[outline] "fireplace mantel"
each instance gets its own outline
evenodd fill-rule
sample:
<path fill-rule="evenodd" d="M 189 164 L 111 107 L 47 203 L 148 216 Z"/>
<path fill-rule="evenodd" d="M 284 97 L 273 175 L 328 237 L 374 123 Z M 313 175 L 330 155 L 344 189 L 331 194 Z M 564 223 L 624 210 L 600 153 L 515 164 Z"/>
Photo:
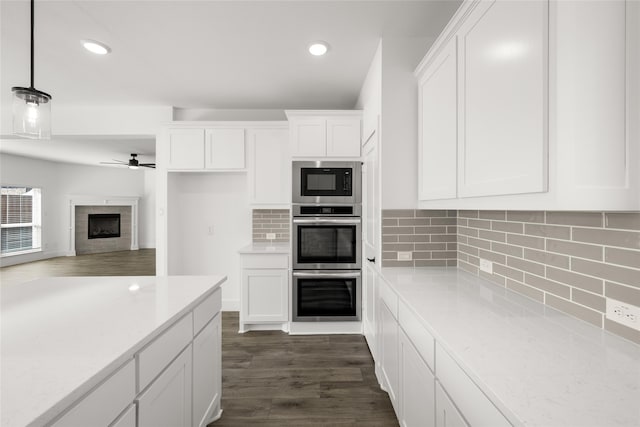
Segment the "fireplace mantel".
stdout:
<path fill-rule="evenodd" d="M 138 250 L 138 211 L 139 197 L 125 196 L 88 196 L 74 195 L 69 197 L 69 248 L 67 252 L 67 256 L 76 256 L 75 239 L 75 212 L 76 206 L 131 206 L 131 250 Z"/>

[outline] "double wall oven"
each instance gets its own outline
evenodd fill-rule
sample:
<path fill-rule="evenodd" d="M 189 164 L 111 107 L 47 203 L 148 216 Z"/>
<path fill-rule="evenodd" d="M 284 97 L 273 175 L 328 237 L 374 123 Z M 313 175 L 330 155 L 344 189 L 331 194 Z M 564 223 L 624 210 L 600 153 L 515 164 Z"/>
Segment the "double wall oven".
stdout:
<path fill-rule="evenodd" d="M 359 321 L 361 312 L 361 249 L 362 245 L 361 212 L 361 162 L 318 162 L 293 162 L 292 227 L 293 262 L 293 321 Z"/>

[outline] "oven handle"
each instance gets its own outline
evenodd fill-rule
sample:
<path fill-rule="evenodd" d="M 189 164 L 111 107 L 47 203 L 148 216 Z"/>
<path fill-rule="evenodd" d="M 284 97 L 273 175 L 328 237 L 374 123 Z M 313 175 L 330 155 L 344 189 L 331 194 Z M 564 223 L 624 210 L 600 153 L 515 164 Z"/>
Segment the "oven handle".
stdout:
<path fill-rule="evenodd" d="M 335 224 L 361 224 L 361 218 L 347 218 L 349 219 L 341 218 L 321 218 L 315 217 L 313 218 L 293 218 L 293 223 L 296 224 L 330 224 L 328 225 Z"/>
<path fill-rule="evenodd" d="M 334 278 L 357 278 L 361 277 L 360 271 L 348 272 L 333 272 L 321 271 L 309 272 L 295 271 L 291 274 L 295 277 L 308 278 L 321 278 L 325 277 Z"/>

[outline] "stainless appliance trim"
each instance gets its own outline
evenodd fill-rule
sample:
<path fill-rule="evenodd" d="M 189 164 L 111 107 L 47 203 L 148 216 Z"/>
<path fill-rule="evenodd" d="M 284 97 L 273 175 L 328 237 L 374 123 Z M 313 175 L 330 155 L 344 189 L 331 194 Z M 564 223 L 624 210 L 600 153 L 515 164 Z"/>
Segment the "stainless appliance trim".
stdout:
<path fill-rule="evenodd" d="M 315 204 L 325 204 L 329 203 L 338 204 L 360 204 L 362 199 L 361 190 L 362 184 L 361 161 L 292 161 L 292 203 Z M 301 170 L 304 168 L 352 168 L 352 196 L 301 196 Z"/>
<path fill-rule="evenodd" d="M 334 224 L 345 224 L 349 225 L 356 224 L 361 224 L 361 220 L 359 217 L 349 218 L 336 218 L 316 217 L 311 218 L 293 218 L 293 224 L 325 224 L 329 225 Z"/>
<path fill-rule="evenodd" d="M 362 213 L 362 205 L 360 204 L 328 203 L 330 204 L 325 203 L 321 204 L 313 203 L 312 204 L 306 203 L 302 204 L 292 203 L 292 217 L 318 217 L 318 213 L 311 214 L 305 214 L 301 213 L 301 208 L 310 206 L 323 207 L 323 206 L 330 207 L 336 207 L 347 206 L 352 208 L 352 214 L 322 214 L 323 217 L 361 217 Z"/>
<path fill-rule="evenodd" d="M 294 277 L 300 277 L 307 278 L 305 277 L 317 278 L 321 277 L 336 278 L 357 278 L 362 276 L 360 270 L 356 270 L 345 272 L 339 272 L 323 270 L 319 271 L 315 271 L 295 271 L 292 273 Z"/>
<path fill-rule="evenodd" d="M 344 270 L 346 271 L 336 271 L 328 272 L 325 270 L 308 270 L 304 272 L 293 272 L 292 300 L 293 306 L 292 321 L 314 322 L 337 321 L 361 321 L 362 292 L 362 280 L 360 270 L 354 271 Z M 332 278 L 336 279 L 341 278 L 351 278 L 356 279 L 356 316 L 312 316 L 297 317 L 297 308 L 298 286 L 297 279 L 302 278 Z M 341 276 L 342 274 L 349 275 L 353 275 L 353 277 Z"/>

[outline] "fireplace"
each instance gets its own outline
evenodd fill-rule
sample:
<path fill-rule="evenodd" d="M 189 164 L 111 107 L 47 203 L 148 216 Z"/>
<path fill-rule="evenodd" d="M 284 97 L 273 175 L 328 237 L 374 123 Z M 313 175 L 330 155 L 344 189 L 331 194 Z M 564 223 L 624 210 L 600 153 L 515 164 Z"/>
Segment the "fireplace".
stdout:
<path fill-rule="evenodd" d="M 120 214 L 88 214 L 88 239 L 117 238 L 121 236 L 120 229 Z"/>

